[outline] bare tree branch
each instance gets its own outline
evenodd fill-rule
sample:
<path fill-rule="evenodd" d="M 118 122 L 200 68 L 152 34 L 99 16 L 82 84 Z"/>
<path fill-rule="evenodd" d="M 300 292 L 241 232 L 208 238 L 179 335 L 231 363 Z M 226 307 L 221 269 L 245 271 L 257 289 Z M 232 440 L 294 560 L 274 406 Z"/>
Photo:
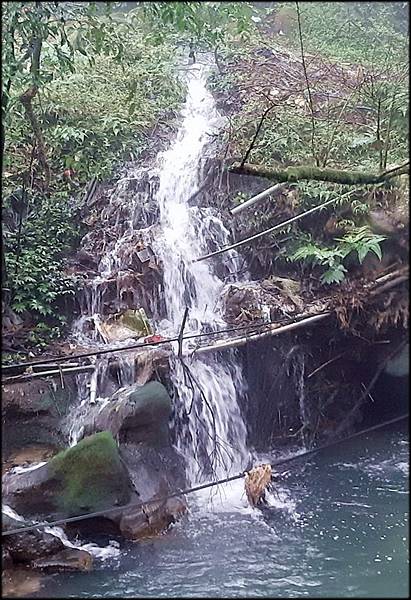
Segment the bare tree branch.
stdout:
<path fill-rule="evenodd" d="M 267 108 L 264 112 L 261 117 L 255 133 L 250 145 L 244 156 L 244 157 L 241 162 L 241 166 L 243 166 L 247 160 L 255 144 L 264 121 L 269 112 L 276 106 L 278 105 L 274 104 L 273 104 Z"/>
<path fill-rule="evenodd" d="M 298 26 L 299 36 L 301 51 L 302 64 L 307 87 L 311 117 L 311 144 L 313 157 L 315 161 L 318 168 L 320 166 L 319 159 L 316 153 L 315 142 L 315 129 L 314 108 L 311 91 L 309 83 L 308 75 L 306 66 L 302 35 L 300 13 L 299 7 L 299 3 L 295 2 L 296 6 Z"/>

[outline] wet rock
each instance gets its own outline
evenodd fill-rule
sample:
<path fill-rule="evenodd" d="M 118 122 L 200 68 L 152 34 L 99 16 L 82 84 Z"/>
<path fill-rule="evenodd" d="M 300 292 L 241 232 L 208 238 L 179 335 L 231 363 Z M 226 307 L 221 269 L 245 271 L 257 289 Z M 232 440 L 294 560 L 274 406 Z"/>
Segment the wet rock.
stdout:
<path fill-rule="evenodd" d="M 183 497 L 171 498 L 164 502 L 153 503 L 145 505 L 143 509 L 131 509 L 122 515 L 119 525 L 122 534 L 129 539 L 140 539 L 157 535 L 165 530 L 172 524 L 181 518 L 187 511 L 187 505 Z"/>
<path fill-rule="evenodd" d="M 397 355 L 387 362 L 385 367 L 384 372 L 394 377 L 404 377 L 409 375 L 409 344 L 406 344 L 402 349 Z"/>
<path fill-rule="evenodd" d="M 146 505 L 142 508 L 125 509 L 118 519 L 120 531 L 126 537 L 134 539 L 155 535 L 166 529 L 186 512 L 187 506 L 184 496 L 180 496 L 163 500 L 168 495 L 174 493 L 179 489 L 183 489 L 186 485 L 184 462 L 183 457 L 170 445 L 159 448 L 154 448 L 142 443 L 138 444 L 128 444 L 121 445 L 121 455 L 128 467 L 133 486 L 136 491 L 138 502 L 156 501 Z"/>
<path fill-rule="evenodd" d="M 9 550 L 6 546 L 2 546 L 2 570 L 12 567 L 13 561 L 11 554 Z"/>
<path fill-rule="evenodd" d="M 164 386 L 159 381 L 151 381 L 144 385 L 136 384 L 125 389 L 121 389 L 112 396 L 109 403 L 104 407 L 93 417 L 91 422 L 85 427 L 85 431 L 108 430 L 115 436 L 119 435 L 120 442 L 127 441 L 136 443 L 143 442 L 160 447 L 167 444 L 169 439 L 168 419 L 171 413 L 171 400 Z"/>
<path fill-rule="evenodd" d="M 111 434 L 105 430 L 85 438 L 75 446 L 59 453 L 46 464 L 32 471 L 19 474 L 6 474 L 3 479 L 3 493 L 7 503 L 20 513 L 33 516 L 43 516 L 51 514 L 61 517 L 72 516 L 100 510 L 127 503 L 131 494 L 130 480 L 126 469 L 119 455 L 117 446 Z"/>
<path fill-rule="evenodd" d="M 39 529 L 39 530 L 26 531 L 21 533 L 12 534 L 3 538 L 3 547 L 9 554 L 13 562 L 20 563 L 30 563 L 31 561 L 39 558 L 51 556 L 64 549 L 64 546 L 60 539 Z M 27 521 L 20 521 L 2 513 L 2 527 L 3 531 L 7 531 L 30 525 L 34 523 Z"/>
<path fill-rule="evenodd" d="M 397 233 L 402 233 L 409 222 L 409 215 L 404 213 L 399 210 L 395 211 L 375 210 L 371 210 L 368 215 L 368 222 L 371 228 L 374 233 L 389 236 L 391 236 Z"/>
<path fill-rule="evenodd" d="M 120 341 L 132 338 L 137 338 L 144 337 L 153 333 L 144 309 L 141 308 L 137 309 L 126 309 L 121 313 L 110 316 L 105 320 L 95 319 L 95 325 L 104 341 L 108 343 L 115 341 Z"/>
<path fill-rule="evenodd" d="M 160 347 L 148 347 L 147 350 L 137 350 L 122 352 L 121 356 L 111 356 L 108 360 L 108 375 L 115 385 L 111 392 L 107 386 L 104 392 L 105 396 L 113 395 L 118 389 L 118 383 L 123 380 L 124 370 L 125 366 L 127 370 L 127 378 L 130 383 L 137 384 L 142 386 L 152 380 L 165 380 L 169 376 L 170 364 L 171 344 L 165 344 Z"/>
<path fill-rule="evenodd" d="M 90 571 L 93 566 L 93 558 L 89 553 L 83 550 L 75 548 L 65 548 L 49 558 L 38 559 L 33 561 L 31 564 L 32 567 L 48 571 Z"/>
<path fill-rule="evenodd" d="M 263 321 L 272 321 L 285 316 L 290 316 L 299 312 L 303 309 L 304 304 L 300 294 L 300 286 L 297 281 L 287 278 L 270 276 L 267 280 L 232 284 L 223 291 L 223 302 L 225 321 L 232 323 Z"/>
<path fill-rule="evenodd" d="M 79 266 L 87 270 L 97 271 L 98 267 L 97 261 L 95 257 L 89 252 L 83 249 L 79 249 L 70 262 Z"/>
<path fill-rule="evenodd" d="M 137 354 L 135 359 L 136 381 L 139 385 L 143 385 L 149 382 L 154 376 L 162 378 L 169 374 L 169 370 L 170 366 L 169 362 L 170 350 L 167 345 L 157 348 L 152 348 L 145 352 L 141 352 Z"/>
<path fill-rule="evenodd" d="M 26 446 L 19 450 L 13 450 L 4 461 L 2 467 L 2 472 L 3 474 L 12 469 L 23 469 L 28 467 L 31 465 L 46 461 L 59 451 L 53 446 L 36 444 L 31 446 Z"/>
<path fill-rule="evenodd" d="M 142 335 L 150 335 L 153 333 L 144 310 L 145 309 L 141 309 L 135 310 L 127 309 L 120 316 L 118 320 L 125 326 Z"/>

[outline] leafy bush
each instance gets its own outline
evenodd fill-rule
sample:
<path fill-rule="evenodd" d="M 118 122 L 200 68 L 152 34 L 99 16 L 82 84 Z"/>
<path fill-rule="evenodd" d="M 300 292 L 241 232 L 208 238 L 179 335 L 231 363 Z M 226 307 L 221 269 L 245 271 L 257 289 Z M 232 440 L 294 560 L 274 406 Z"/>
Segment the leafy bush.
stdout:
<path fill-rule="evenodd" d="M 310 235 L 301 236 L 297 243 L 294 242 L 294 248 L 288 255 L 288 260 L 293 261 L 302 261 L 306 264 L 317 266 L 326 267 L 326 270 L 321 274 L 320 281 L 324 284 L 340 283 L 344 280 L 347 269 L 342 261 L 350 256 L 356 255 L 359 264 L 362 264 L 368 253 L 373 252 L 381 261 L 382 255 L 380 244 L 385 238 L 384 236 L 373 234 L 368 226 L 354 227 L 341 238 L 334 238 L 338 243 L 331 247 L 322 246 L 314 242 Z"/>
<path fill-rule="evenodd" d="M 76 223 L 76 208 L 68 203 L 67 193 L 59 192 L 48 198 L 40 195 L 31 198 L 32 208 L 24 206 L 25 218 L 16 226 L 4 227 L 3 232 L 5 247 L 5 261 L 10 293 L 10 305 L 13 311 L 24 316 L 30 315 L 35 327 L 29 338 L 30 342 L 41 345 L 46 339 L 57 336 L 66 323 L 66 317 L 62 311 L 61 301 L 74 295 L 77 282 L 71 277 L 64 274 L 64 258 L 77 242 L 79 233 Z M 10 207 L 10 199 L 6 199 L 3 208 L 7 211 Z"/>

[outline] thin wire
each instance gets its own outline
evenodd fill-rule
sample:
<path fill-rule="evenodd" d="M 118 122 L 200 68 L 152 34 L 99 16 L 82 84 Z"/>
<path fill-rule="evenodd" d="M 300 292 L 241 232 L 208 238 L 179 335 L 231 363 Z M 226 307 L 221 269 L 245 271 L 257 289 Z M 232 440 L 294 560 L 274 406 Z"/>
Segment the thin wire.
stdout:
<path fill-rule="evenodd" d="M 42 365 L 46 366 L 52 363 L 99 355 L 118 352 L 140 348 L 145 348 L 179 341 L 179 337 L 165 339 L 155 342 L 147 342 L 116 348 L 109 348 L 96 350 L 91 352 L 53 357 L 46 359 L 19 363 L 15 363 L 8 365 L 1 365 L 2 371 L 5 371 L 19 368 Z M 187 335 L 182 338 L 184 340 L 207 337 L 224 333 L 228 333 L 248 329 L 253 329 L 277 324 L 282 325 L 290 323 L 296 323 L 305 319 L 308 316 L 305 314 L 293 319 L 285 320 L 269 321 L 262 323 L 252 325 L 252 324 L 239 327 L 218 330 L 204 333 Z M 374 281 L 374 284 L 378 284 L 393 274 L 388 272 L 388 274 Z"/>
<path fill-rule="evenodd" d="M 28 362 L 16 363 L 2 366 L 2 371 L 32 366 L 47 365 L 50 363 L 89 357 L 92 356 L 98 356 L 102 354 L 112 353 L 141 348 L 146 348 L 150 346 L 155 346 L 179 341 L 179 337 L 163 339 L 155 342 L 140 343 L 132 345 L 115 348 L 105 348 L 85 353 L 53 357 L 46 359 Z M 230 328 L 197 334 L 189 334 L 180 339 L 185 340 L 197 338 L 210 337 L 214 335 L 239 331 L 247 329 L 256 329 L 276 324 L 282 325 L 287 323 L 288 321 L 284 319 L 276 321 L 269 321 L 262 323 L 245 325 L 240 327 Z M 288 320 L 293 323 L 305 319 L 307 315 L 301 316 L 300 317 Z"/>
<path fill-rule="evenodd" d="M 276 225 L 270 228 L 239 241 L 231 245 L 224 247 L 195 259 L 194 262 L 198 262 L 212 257 L 249 243 L 259 238 L 282 228 L 289 224 L 298 220 L 305 216 L 313 213 L 327 206 L 353 194 L 353 191 L 349 191 L 338 197 L 329 200 L 306 211 L 300 213 L 291 218 Z"/>
<path fill-rule="evenodd" d="M 45 522 L 30 526 L 13 529 L 6 531 L 2 531 L 2 536 L 16 534 L 66 523 L 79 521 L 99 516 L 120 512 L 124 510 L 137 509 L 152 504 L 164 502 L 171 498 L 195 492 L 239 479 L 245 477 L 248 471 L 243 471 L 238 474 L 215 481 L 195 486 L 184 490 L 180 490 L 159 498 L 149 500 L 142 503 L 129 503 L 129 504 L 72 517 L 57 520 L 50 522 Z M 271 465 L 272 468 L 315 453 L 355 438 L 388 425 L 398 422 L 409 417 L 408 413 L 357 432 L 343 439 L 340 439 L 330 443 L 275 461 Z"/>

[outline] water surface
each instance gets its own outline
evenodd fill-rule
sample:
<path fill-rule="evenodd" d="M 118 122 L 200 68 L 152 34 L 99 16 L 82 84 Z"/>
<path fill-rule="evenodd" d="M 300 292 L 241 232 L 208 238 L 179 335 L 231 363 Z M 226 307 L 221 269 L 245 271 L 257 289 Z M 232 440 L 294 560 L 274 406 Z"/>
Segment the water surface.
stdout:
<path fill-rule="evenodd" d="M 93 573 L 52 575 L 44 579 L 42 590 L 33 597 L 251 597 L 408 597 L 409 583 L 408 562 L 408 435 L 405 424 L 403 429 L 377 431 L 287 466 L 288 470 L 271 501 L 272 506 L 261 512 L 246 507 L 245 499 L 235 495 L 214 494 L 212 506 L 204 507 L 204 495 L 200 502 L 191 500 L 191 514 L 165 535 L 153 540 L 122 543 L 120 557 L 98 562 Z"/>

